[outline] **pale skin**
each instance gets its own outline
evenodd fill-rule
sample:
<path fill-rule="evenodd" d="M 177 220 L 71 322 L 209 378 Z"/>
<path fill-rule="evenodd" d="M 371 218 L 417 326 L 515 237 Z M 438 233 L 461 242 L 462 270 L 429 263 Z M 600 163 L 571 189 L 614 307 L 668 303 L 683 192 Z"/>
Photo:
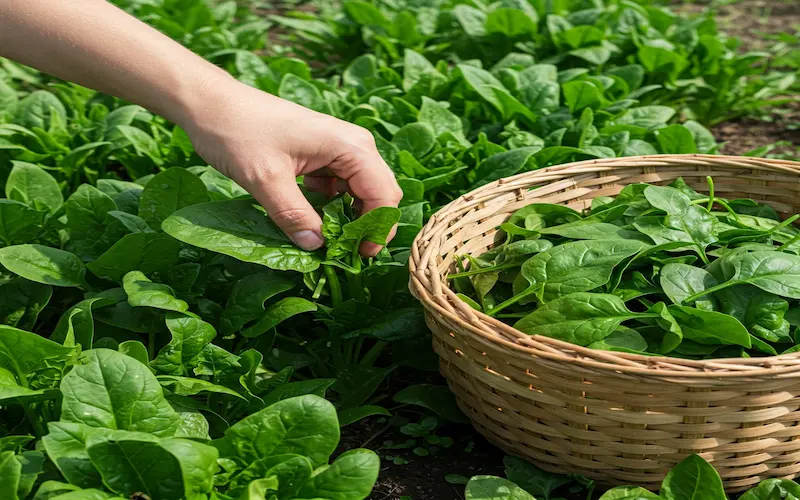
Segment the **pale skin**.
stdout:
<path fill-rule="evenodd" d="M 140 105 L 163 116 L 185 130 L 203 159 L 246 189 L 267 211 L 280 228 L 300 247 L 313 251 L 323 245 L 320 217 L 305 198 L 296 182 L 296 176 L 303 176 L 306 188 L 332 196 L 341 192 L 349 192 L 360 201 L 362 212 L 383 206 L 397 206 L 403 194 L 391 171 L 378 153 L 372 134 L 363 128 L 308 109 L 238 82 L 226 72 L 104 0 L 0 0 L 0 55 L 60 78 Z M 363 255 L 375 255 L 381 247 L 366 242 L 361 249 Z"/>

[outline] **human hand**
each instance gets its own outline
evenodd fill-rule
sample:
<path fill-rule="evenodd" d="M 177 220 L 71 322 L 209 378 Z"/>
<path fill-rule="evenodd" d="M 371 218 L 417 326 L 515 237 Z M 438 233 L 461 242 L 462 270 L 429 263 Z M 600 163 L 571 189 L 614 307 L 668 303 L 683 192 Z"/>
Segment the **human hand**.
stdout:
<path fill-rule="evenodd" d="M 266 93 L 230 78 L 220 78 L 207 84 L 182 124 L 202 158 L 243 187 L 264 207 L 272 220 L 300 247 L 309 250 L 320 248 L 324 242 L 321 233 L 321 218 L 306 199 L 296 182 L 296 176 L 304 176 L 304 184 L 308 189 L 331 196 L 348 191 L 360 202 L 362 213 L 383 206 L 397 206 L 403 194 L 393 174 L 378 152 L 372 134 L 362 127 L 316 112 Z M 359 249 L 364 256 L 374 256 L 382 247 L 366 241 Z M 389 240 L 395 235 L 394 229 L 390 234 Z"/>

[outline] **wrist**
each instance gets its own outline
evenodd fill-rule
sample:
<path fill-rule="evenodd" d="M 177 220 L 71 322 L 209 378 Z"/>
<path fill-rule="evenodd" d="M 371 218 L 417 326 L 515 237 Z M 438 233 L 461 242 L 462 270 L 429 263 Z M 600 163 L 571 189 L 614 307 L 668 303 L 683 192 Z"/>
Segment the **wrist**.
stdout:
<path fill-rule="evenodd" d="M 175 95 L 165 113 L 165 117 L 188 132 L 197 128 L 214 113 L 213 110 L 217 103 L 221 101 L 230 90 L 231 86 L 237 82 L 231 75 L 222 69 L 210 63 L 204 61 L 205 68 L 196 74 L 188 74 L 184 79 L 184 84 L 176 86 Z"/>

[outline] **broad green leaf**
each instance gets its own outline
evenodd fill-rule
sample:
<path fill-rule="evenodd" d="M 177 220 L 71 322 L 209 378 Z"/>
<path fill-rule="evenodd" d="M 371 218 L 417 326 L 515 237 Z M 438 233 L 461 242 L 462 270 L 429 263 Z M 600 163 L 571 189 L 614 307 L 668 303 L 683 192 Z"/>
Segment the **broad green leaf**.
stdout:
<path fill-rule="evenodd" d="M 45 214 L 34 209 L 21 202 L 8 199 L 0 199 L 0 240 L 7 245 L 19 244 L 29 242 L 36 239 L 42 232 Z"/>
<path fill-rule="evenodd" d="M 385 416 L 390 417 L 393 415 L 387 409 L 379 406 L 369 405 L 347 409 L 339 410 L 337 416 L 338 416 L 339 424 L 342 427 L 349 425 L 371 416 Z"/>
<path fill-rule="evenodd" d="M 126 497 L 142 492 L 152 498 L 191 498 L 210 493 L 213 487 L 213 477 L 217 467 L 218 451 L 211 446 L 194 441 L 180 438 L 159 439 L 146 433 L 136 432 L 117 431 L 107 435 L 96 435 L 89 438 L 87 445 L 89 457 L 111 490 Z"/>
<path fill-rule="evenodd" d="M 679 500 L 693 498 L 701 498 L 705 500 L 723 500 L 727 499 L 720 476 L 710 464 L 697 455 L 691 455 L 672 468 L 662 483 L 661 496 L 666 500 Z"/>
<path fill-rule="evenodd" d="M 268 307 L 258 320 L 251 326 L 244 328 L 241 333 L 243 337 L 257 337 L 276 327 L 282 322 L 296 315 L 317 310 L 317 304 L 300 297 L 286 297 Z"/>
<path fill-rule="evenodd" d="M 529 164 L 533 163 L 532 156 L 543 148 L 540 146 L 533 146 L 531 147 L 524 147 L 497 154 L 489 157 L 480 164 L 476 171 L 476 179 L 474 188 L 502 178 L 511 176 L 525 170 Z"/>
<path fill-rule="evenodd" d="M 409 152 L 416 158 L 422 158 L 434 147 L 437 135 L 434 131 L 435 129 L 430 125 L 421 121 L 402 127 L 393 137 L 392 142 L 400 151 L 404 150 Z"/>
<path fill-rule="evenodd" d="M 57 182 L 52 176 L 39 166 L 24 162 L 12 162 L 13 167 L 6 181 L 5 190 L 7 198 L 21 202 L 35 209 L 53 214 L 63 205 L 64 199 Z"/>
<path fill-rule="evenodd" d="M 166 388 L 172 393 L 179 396 L 193 396 L 202 393 L 212 393 L 230 395 L 241 399 L 245 399 L 238 393 L 226 387 L 215 384 L 202 379 L 169 375 L 159 375 L 158 380 L 161 385 Z"/>
<path fill-rule="evenodd" d="M 175 293 L 169 286 L 159 283 L 155 283 L 150 280 L 140 271 L 131 271 L 124 275 L 123 280 L 123 287 L 127 296 L 128 303 L 133 307 L 150 307 L 169 311 L 184 312 L 188 311 L 188 304 L 182 300 L 175 297 Z"/>
<path fill-rule="evenodd" d="M 735 318 L 719 312 L 702 310 L 680 305 L 671 305 L 668 309 L 682 329 L 684 337 L 702 344 L 711 344 L 738 345 L 750 348 L 752 341 L 747 329 Z"/>
<path fill-rule="evenodd" d="M 290 279 L 265 273 L 247 276 L 236 282 L 228 297 L 226 305 L 219 321 L 220 332 L 225 335 L 239 331 L 244 325 L 261 317 L 265 311 L 265 303 L 270 299 L 284 292 L 291 290 L 296 285 Z"/>
<path fill-rule="evenodd" d="M 665 293 L 674 304 L 681 304 L 689 297 L 700 292 L 717 285 L 717 280 L 707 271 L 701 268 L 679 263 L 670 263 L 663 267 L 660 273 L 660 283 Z"/>
<path fill-rule="evenodd" d="M 634 240 L 587 240 L 564 243 L 531 257 L 522 265 L 521 272 L 530 285 L 530 289 L 548 300 L 577 292 L 586 292 L 608 283 L 615 267 L 625 260 L 647 247 L 645 243 Z"/>
<path fill-rule="evenodd" d="M 580 292 L 562 296 L 539 306 L 538 308 L 517 322 L 513 327 L 525 333 L 542 335 L 584 346 L 604 339 L 613 333 L 623 321 L 636 318 L 641 314 L 630 311 L 618 296 L 610 294 Z"/>
<path fill-rule="evenodd" d="M 31 128 L 36 127 L 43 130 L 48 130 L 53 122 L 57 120 L 61 123 L 67 122 L 67 113 L 63 103 L 52 93 L 45 90 L 38 90 L 33 92 L 19 102 L 16 111 L 17 118 L 16 123 L 24 127 Z"/>
<path fill-rule="evenodd" d="M 524 12 L 520 10 L 509 8 L 498 8 L 489 13 L 486 19 L 485 26 L 486 31 L 490 34 L 495 33 L 504 35 L 511 38 L 522 37 L 526 35 L 534 35 L 537 31 L 536 19 L 531 17 Z"/>
<path fill-rule="evenodd" d="M 94 427 L 80 423 L 60 422 L 50 422 L 48 425 L 49 433 L 41 439 L 49 458 L 54 463 L 61 473 L 70 483 L 83 488 L 102 487 L 102 480 L 99 473 L 92 463 L 86 449 L 86 443 L 90 436 L 97 434 L 104 435 L 112 433 L 110 429 Z"/>
<path fill-rule="evenodd" d="M 32 330 L 40 313 L 49 302 L 53 292 L 52 287 L 20 278 L 16 278 L 0 286 L 0 323 L 26 330 Z"/>
<path fill-rule="evenodd" d="M 83 350 L 91 349 L 93 345 L 95 328 L 93 310 L 114 304 L 114 300 L 110 298 L 101 296 L 89 298 L 79 302 L 68 309 L 63 313 L 51 335 L 51 339 L 65 345 L 80 345 Z"/>
<path fill-rule="evenodd" d="M 335 409 L 331 403 L 317 396 L 309 395 L 283 400 L 241 420 L 226 430 L 224 437 L 213 442 L 220 451 L 220 457 L 236 457 L 248 463 L 262 458 L 289 453 L 307 456 L 315 466 L 327 463 L 339 440 L 339 428 Z M 292 426 L 287 426 L 285 422 L 291 422 Z"/>
<path fill-rule="evenodd" d="M 34 244 L 24 244 L 0 248 L 0 264 L 9 271 L 31 281 L 44 284 L 63 287 L 85 287 L 85 266 L 78 257 L 71 253 L 55 248 Z"/>
<path fill-rule="evenodd" d="M 598 500 L 658 500 L 662 498 L 658 495 L 653 493 L 643 488 L 636 486 L 619 486 L 611 489 L 605 492 Z"/>
<path fill-rule="evenodd" d="M 597 109 L 600 105 L 602 101 L 602 92 L 594 84 L 587 81 L 572 81 L 562 84 L 562 90 L 567 104 L 571 112 L 575 113 L 582 110 L 587 107 Z"/>
<path fill-rule="evenodd" d="M 529 493 L 538 497 L 550 498 L 553 491 L 562 486 L 570 482 L 569 477 L 545 472 L 534 465 L 524 460 L 514 457 L 508 456 L 503 459 L 506 477 Z"/>
<path fill-rule="evenodd" d="M 156 175 L 145 187 L 141 195 L 139 210 L 139 216 L 155 229 L 159 229 L 162 222 L 175 212 L 185 207 L 210 201 L 208 193 L 204 183 L 200 179 L 183 168 L 174 167 Z"/>
<path fill-rule="evenodd" d="M 380 461 L 377 455 L 373 451 L 364 449 L 355 449 L 344 453 L 335 460 L 330 466 L 313 476 L 298 492 L 299 498 L 329 498 L 333 500 L 361 500 L 368 496 L 377 480 L 380 467 Z"/>
<path fill-rule="evenodd" d="M 145 365 L 121 353 L 105 349 L 94 349 L 87 352 L 84 358 L 85 364 L 77 366 L 64 377 L 60 387 L 63 397 L 61 421 L 115 430 L 147 432 L 159 437 L 168 437 L 175 434 L 179 420 L 176 413 L 167 402 L 156 378 Z"/>
<path fill-rule="evenodd" d="M 535 498 L 520 487 L 508 480 L 493 476 L 479 475 L 471 478 L 467 484 L 465 494 L 465 500 L 535 500 Z"/>
<path fill-rule="evenodd" d="M 120 282 L 126 274 L 132 271 L 139 271 L 147 274 L 167 271 L 178 263 L 180 243 L 168 235 L 152 232 L 143 232 L 126 235 L 96 260 L 87 264 L 87 268 L 98 277 Z"/>
<path fill-rule="evenodd" d="M 459 423 L 467 423 L 467 419 L 458 407 L 456 403 L 455 397 L 448 387 L 428 384 L 419 384 L 406 387 L 394 395 L 393 400 L 398 403 L 419 406 L 429 409 L 441 417 L 449 421 Z"/>
<path fill-rule="evenodd" d="M 654 133 L 658 142 L 661 154 L 693 154 L 699 152 L 693 136 L 690 130 L 684 126 L 679 124 L 673 124 L 655 131 Z"/>
<path fill-rule="evenodd" d="M 180 241 L 208 250 L 224 254 L 245 262 L 249 262 L 280 270 L 292 270 L 300 272 L 310 272 L 319 267 L 320 259 L 316 254 L 298 249 L 291 242 L 266 216 L 264 212 L 254 207 L 253 200 L 231 200 L 198 204 L 184 208 L 173 214 L 163 222 L 162 228 L 166 233 Z"/>

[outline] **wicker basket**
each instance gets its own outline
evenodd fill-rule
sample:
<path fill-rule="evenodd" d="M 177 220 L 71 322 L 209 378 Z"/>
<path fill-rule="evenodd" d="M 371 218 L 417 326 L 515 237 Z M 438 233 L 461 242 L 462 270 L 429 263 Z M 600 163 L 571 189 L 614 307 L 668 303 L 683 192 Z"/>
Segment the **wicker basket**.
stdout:
<path fill-rule="evenodd" d="M 514 211 L 532 202 L 559 203 L 578 210 L 589 207 L 593 197 L 615 195 L 628 183 L 666 184 L 681 176 L 698 191 L 706 190 L 706 175 L 714 176 L 716 193 L 724 197 L 748 197 L 768 203 L 784 216 L 800 213 L 800 163 L 765 159 L 703 155 L 661 155 L 588 161 L 547 168 L 494 182 L 455 200 L 434 215 L 414 242 L 410 264 L 412 293 L 423 303 L 442 371 L 462 408 L 479 432 L 507 453 L 528 458 L 550 473 L 578 473 L 607 485 L 636 484 L 656 491 L 667 472 L 690 453 L 698 453 L 716 467 L 730 492 L 742 491 L 769 477 L 794 478 L 800 470 L 800 354 L 758 358 L 697 361 L 592 350 L 542 336 L 530 336 L 466 306 L 448 287 L 445 276 L 454 269 L 455 256 L 481 254 L 496 242 L 497 227 Z"/>

